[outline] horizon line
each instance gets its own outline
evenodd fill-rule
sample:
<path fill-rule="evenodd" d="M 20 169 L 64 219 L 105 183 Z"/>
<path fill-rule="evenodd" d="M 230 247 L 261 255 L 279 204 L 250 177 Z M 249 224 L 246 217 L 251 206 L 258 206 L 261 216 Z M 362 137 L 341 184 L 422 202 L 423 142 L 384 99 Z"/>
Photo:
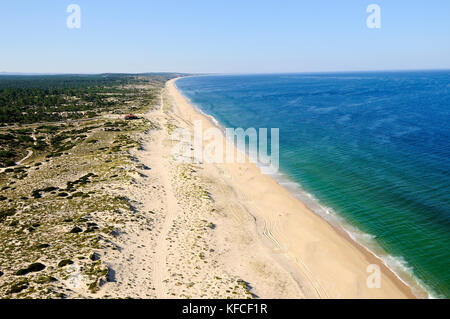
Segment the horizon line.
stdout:
<path fill-rule="evenodd" d="M 134 72 L 81 72 L 79 73 L 73 72 L 14 72 L 4 71 L 0 72 L 0 76 L 15 76 L 13 75 L 32 76 L 47 75 L 47 76 L 70 75 L 134 75 L 157 74 L 169 74 L 192 75 L 196 76 L 215 75 L 266 75 L 289 74 L 320 74 L 343 73 L 353 73 L 376 72 L 409 72 L 432 71 L 450 71 L 450 67 L 448 68 L 434 68 L 400 69 L 375 69 L 353 70 L 340 70 L 318 71 L 308 71 L 264 72 L 191 72 L 167 71 Z"/>

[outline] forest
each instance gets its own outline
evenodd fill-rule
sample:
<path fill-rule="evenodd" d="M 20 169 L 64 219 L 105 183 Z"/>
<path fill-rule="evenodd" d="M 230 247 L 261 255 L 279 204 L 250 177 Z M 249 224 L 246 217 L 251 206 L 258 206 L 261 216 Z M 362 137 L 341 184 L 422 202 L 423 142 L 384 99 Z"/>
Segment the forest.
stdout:
<path fill-rule="evenodd" d="M 35 75 L 31 76 L 15 75 L 0 75 L 0 126 L 5 126 L 9 124 L 27 124 L 41 122 L 54 122 L 69 119 L 78 119 L 88 117 L 95 117 L 99 112 L 112 111 L 118 104 L 122 104 L 139 95 L 141 103 L 145 103 L 152 99 L 151 92 L 143 92 L 136 89 L 135 85 L 140 83 L 163 82 L 175 76 L 175 74 L 154 73 L 136 75 L 125 74 L 77 75 Z"/>
<path fill-rule="evenodd" d="M 53 150 L 56 156 L 65 150 L 58 146 L 58 136 L 55 131 L 44 131 L 49 128 L 54 129 L 56 124 L 67 125 L 66 120 L 73 120 L 98 118 L 103 114 L 117 114 L 138 113 L 158 101 L 159 91 L 166 81 L 178 75 L 169 73 L 151 73 L 138 75 L 126 74 L 76 75 L 35 75 L 31 76 L 17 75 L 0 75 L 0 169 L 16 166 L 17 161 L 25 156 L 31 150 L 36 151 Z"/>

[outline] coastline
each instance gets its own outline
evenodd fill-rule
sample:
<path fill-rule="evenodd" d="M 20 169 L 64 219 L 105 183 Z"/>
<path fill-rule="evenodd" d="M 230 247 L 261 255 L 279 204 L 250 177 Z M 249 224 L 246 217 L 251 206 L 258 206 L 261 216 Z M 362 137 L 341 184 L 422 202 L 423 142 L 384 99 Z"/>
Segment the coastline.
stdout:
<path fill-rule="evenodd" d="M 268 175 L 264 175 L 256 164 L 248 162 L 244 164 L 205 164 L 226 172 L 228 184 L 239 194 L 238 198 L 247 211 L 255 218 L 256 227 L 268 250 L 302 287 L 306 298 L 406 298 L 427 297 L 424 295 L 416 296 L 408 286 L 372 252 L 352 238 L 343 228 L 337 227 L 314 212 L 272 177 Z M 168 82 L 167 91 L 175 102 L 177 115 L 190 124 L 195 120 L 201 120 L 205 129 L 218 124 L 211 123 L 211 118 L 191 105 L 176 87 L 175 79 Z M 369 264 L 378 264 L 381 271 L 381 288 L 368 288 L 366 284 L 367 277 L 371 274 L 366 271 Z"/>

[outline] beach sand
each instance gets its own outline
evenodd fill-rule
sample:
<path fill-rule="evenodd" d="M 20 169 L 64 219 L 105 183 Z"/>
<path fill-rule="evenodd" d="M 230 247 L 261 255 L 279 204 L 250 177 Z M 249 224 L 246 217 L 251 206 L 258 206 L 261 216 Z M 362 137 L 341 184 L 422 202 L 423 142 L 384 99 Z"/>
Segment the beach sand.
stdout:
<path fill-rule="evenodd" d="M 402 282 L 376 257 L 353 241 L 342 231 L 332 226 L 312 211 L 269 176 L 263 174 L 255 164 L 248 162 L 243 164 L 235 163 L 195 165 L 206 185 L 209 196 L 213 199 L 215 210 L 214 219 L 217 226 L 211 237 L 215 248 L 219 253 L 218 259 L 223 268 L 241 278 L 252 287 L 251 292 L 255 295 L 265 298 L 414 298 L 411 289 Z M 172 117 L 171 122 L 174 126 L 192 129 L 194 121 L 202 121 L 203 131 L 214 125 L 209 118 L 196 110 L 181 94 L 172 79 L 166 86 L 167 102 L 172 106 L 165 112 Z M 381 288 L 368 288 L 367 280 L 370 273 L 366 270 L 370 264 L 379 265 L 381 272 Z"/>

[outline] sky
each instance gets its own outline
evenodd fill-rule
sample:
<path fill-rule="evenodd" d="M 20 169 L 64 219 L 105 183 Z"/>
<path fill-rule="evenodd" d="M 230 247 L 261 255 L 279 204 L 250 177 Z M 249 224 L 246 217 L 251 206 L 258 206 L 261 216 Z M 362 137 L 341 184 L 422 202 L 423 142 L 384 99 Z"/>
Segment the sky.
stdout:
<path fill-rule="evenodd" d="M 450 0 L 291 0 L 108 0 L 1 0 L 0 5 L 0 72 L 47 73 L 101 73 L 110 72 L 131 73 L 154 72 L 220 73 L 266 73 L 428 69 L 450 69 Z M 72 3 L 81 7 L 81 29 L 68 29 L 66 21 L 69 16 L 67 8 Z M 381 10 L 381 28 L 368 28 L 366 21 L 370 14 L 365 11 L 370 4 L 377 4 Z"/>

